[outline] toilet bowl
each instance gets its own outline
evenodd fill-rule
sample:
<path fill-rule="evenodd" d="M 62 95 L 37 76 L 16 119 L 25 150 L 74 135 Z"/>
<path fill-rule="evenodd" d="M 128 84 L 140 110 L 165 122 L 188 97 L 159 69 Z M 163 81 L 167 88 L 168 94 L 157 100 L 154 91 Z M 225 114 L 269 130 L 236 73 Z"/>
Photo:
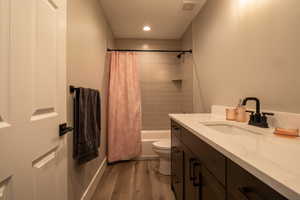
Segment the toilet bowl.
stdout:
<path fill-rule="evenodd" d="M 159 163 L 159 172 L 164 175 L 171 175 L 170 171 L 171 166 L 170 161 L 171 154 L 170 156 L 171 150 L 171 143 L 170 139 L 164 139 L 157 142 L 154 142 L 152 145 L 153 151 L 157 154 L 158 154 L 160 160 Z"/>

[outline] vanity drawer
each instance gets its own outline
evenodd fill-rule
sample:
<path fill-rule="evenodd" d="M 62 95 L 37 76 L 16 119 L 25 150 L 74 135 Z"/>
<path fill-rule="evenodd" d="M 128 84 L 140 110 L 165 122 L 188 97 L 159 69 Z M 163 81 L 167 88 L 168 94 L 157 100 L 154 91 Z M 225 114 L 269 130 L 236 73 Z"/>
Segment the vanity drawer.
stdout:
<path fill-rule="evenodd" d="M 187 130 L 183 128 L 182 127 L 181 133 L 181 137 L 182 141 L 198 158 L 206 167 L 217 179 L 224 187 L 225 185 L 226 169 L 226 157 L 217 151 L 212 147 L 204 142 L 199 138 L 192 133 Z"/>
<path fill-rule="evenodd" d="M 181 129 L 182 129 L 180 125 L 174 121 L 172 119 L 171 124 L 171 133 L 173 138 L 174 136 L 178 139 L 181 140 Z"/>
<path fill-rule="evenodd" d="M 286 200 L 288 199 L 282 196 L 276 191 L 261 181 L 241 167 L 228 159 L 227 162 L 227 180 L 228 200 L 261 200 L 259 199 L 266 200 Z"/>

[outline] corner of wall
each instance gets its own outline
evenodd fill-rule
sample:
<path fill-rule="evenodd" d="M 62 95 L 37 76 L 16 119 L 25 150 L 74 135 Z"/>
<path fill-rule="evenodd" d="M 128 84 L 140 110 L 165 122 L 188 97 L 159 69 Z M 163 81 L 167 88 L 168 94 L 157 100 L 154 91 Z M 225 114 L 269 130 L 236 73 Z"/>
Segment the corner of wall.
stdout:
<path fill-rule="evenodd" d="M 107 158 L 105 157 L 95 174 L 91 180 L 89 184 L 86 189 L 81 198 L 81 200 L 91 200 L 94 194 L 101 179 L 104 173 L 107 166 Z"/>

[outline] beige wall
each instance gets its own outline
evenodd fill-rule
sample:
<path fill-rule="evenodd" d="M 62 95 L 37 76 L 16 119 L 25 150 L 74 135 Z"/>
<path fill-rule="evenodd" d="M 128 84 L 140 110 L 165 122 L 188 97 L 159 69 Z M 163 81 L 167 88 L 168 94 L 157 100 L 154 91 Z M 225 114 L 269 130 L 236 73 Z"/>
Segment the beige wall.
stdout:
<path fill-rule="evenodd" d="M 170 127 L 168 115 L 170 113 L 178 113 L 182 112 L 182 94 L 180 84 L 171 80 L 176 79 L 182 79 L 180 60 L 176 58 L 177 53 L 138 53 L 139 66 L 142 101 L 142 128 L 145 130 L 154 130 L 169 129 Z M 153 49 L 176 50 L 181 49 L 181 41 L 177 40 L 127 40 L 123 39 L 121 40 L 116 40 L 115 43 L 117 48 L 134 49 Z"/>
<path fill-rule="evenodd" d="M 203 102 L 207 112 L 212 104 L 232 105 L 236 105 L 239 98 L 247 96 L 255 96 L 261 99 L 263 109 L 293 112 L 300 113 L 300 78 L 299 80 L 300 71 L 300 0 L 209 0 L 203 9 L 193 22 L 193 40 L 194 58 L 196 63 L 200 81 Z"/>
<path fill-rule="evenodd" d="M 106 107 L 107 72 L 106 55 L 106 48 L 113 46 L 113 37 L 108 25 L 105 20 L 102 10 L 100 6 L 99 0 L 68 0 L 68 31 L 67 38 L 68 42 L 67 47 L 68 83 L 77 86 L 94 88 L 100 90 L 102 102 L 102 122 L 100 154 L 98 158 L 82 166 L 78 166 L 72 159 L 72 134 L 70 134 L 68 139 L 69 155 L 68 169 L 69 171 L 68 181 L 69 189 L 68 187 L 69 200 L 76 200 L 80 199 L 105 156 L 106 152 L 106 117 L 105 113 Z M 72 125 L 72 104 L 71 97 L 68 98 L 68 123 Z"/>
<path fill-rule="evenodd" d="M 193 59 L 193 55 L 189 53 L 188 53 L 183 56 L 181 60 L 183 81 L 182 82 L 182 95 L 183 93 L 182 106 L 183 112 L 188 113 L 194 113 L 192 112 L 200 113 L 204 111 L 203 109 L 203 105 L 201 95 L 200 81 L 197 78 L 197 72 L 195 69 L 195 67 Z M 185 50 L 189 50 L 193 48 L 192 31 L 192 26 L 189 26 L 182 38 L 182 49 Z"/>

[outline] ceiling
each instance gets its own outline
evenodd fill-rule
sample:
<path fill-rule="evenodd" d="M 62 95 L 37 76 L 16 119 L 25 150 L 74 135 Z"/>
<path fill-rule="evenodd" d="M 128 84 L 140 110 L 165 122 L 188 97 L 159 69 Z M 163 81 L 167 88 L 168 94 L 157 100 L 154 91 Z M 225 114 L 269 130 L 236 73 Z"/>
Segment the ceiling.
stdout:
<path fill-rule="evenodd" d="M 206 0 L 100 0 L 106 16 L 116 38 L 127 38 L 150 39 L 179 39 L 185 31 L 193 19 L 198 13 L 204 4 Z M 193 10 L 188 11 L 183 9 L 184 2 L 192 2 L 195 6 Z M 150 25 L 152 30 L 148 32 L 143 32 L 143 26 Z"/>

